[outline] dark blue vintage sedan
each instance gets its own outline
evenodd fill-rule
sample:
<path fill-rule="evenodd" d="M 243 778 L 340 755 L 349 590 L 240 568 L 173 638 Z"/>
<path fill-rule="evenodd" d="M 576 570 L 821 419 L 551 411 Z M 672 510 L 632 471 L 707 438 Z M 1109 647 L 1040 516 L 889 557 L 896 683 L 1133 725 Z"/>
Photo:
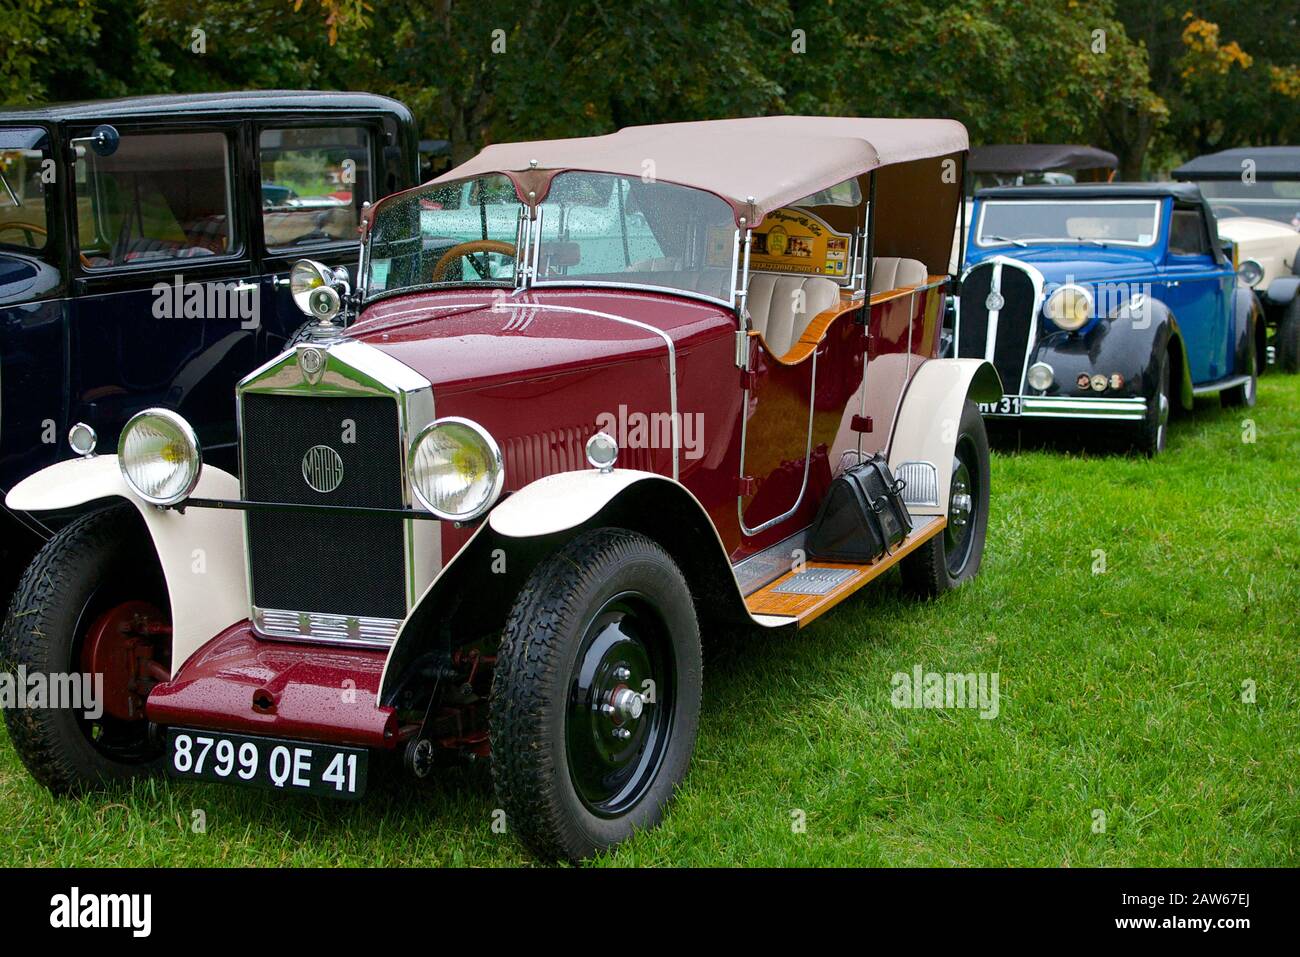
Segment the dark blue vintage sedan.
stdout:
<path fill-rule="evenodd" d="M 1139 450 L 1151 456 L 1164 449 L 1171 407 L 1190 408 L 1196 394 L 1219 392 L 1225 404 L 1253 405 L 1265 348 L 1263 319 L 1250 289 L 1238 285 L 1230 252 L 1220 246 L 1212 211 L 1194 185 L 1160 183 L 994 188 L 977 192 L 952 334 L 955 356 L 986 358 L 997 367 L 1007 395 L 981 408 L 988 418 L 1097 420 L 1118 422 Z"/>
<path fill-rule="evenodd" d="M 140 409 L 159 406 L 176 410 L 194 425 L 205 452 L 235 468 L 235 383 L 245 374 L 279 352 L 304 321 L 288 290 L 289 267 L 304 255 L 333 266 L 356 268 L 360 212 L 369 201 L 414 184 L 417 174 L 416 130 L 408 108 L 389 98 L 357 93 L 259 92 L 145 97 L 0 111 L 0 498 L 19 480 L 71 454 L 65 439 L 72 423 L 86 423 L 112 447 L 124 423 Z M 46 531 L 47 520 L 0 511 L 1 568 L 25 561 Z"/>

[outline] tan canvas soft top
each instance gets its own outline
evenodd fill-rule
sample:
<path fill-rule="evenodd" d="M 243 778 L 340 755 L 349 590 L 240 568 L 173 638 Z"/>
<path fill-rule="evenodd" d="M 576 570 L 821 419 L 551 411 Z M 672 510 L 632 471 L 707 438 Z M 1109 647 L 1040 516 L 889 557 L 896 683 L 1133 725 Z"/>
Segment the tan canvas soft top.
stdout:
<path fill-rule="evenodd" d="M 711 192 L 732 205 L 738 225 L 742 218 L 752 227 L 771 211 L 878 167 L 959 153 L 968 149 L 967 129 L 958 121 L 946 119 L 857 118 L 802 116 L 772 116 L 629 127 L 603 136 L 489 145 L 475 157 L 432 181 L 441 184 L 494 173 L 523 174 L 536 170 L 528 179 L 540 202 L 554 173 L 568 170 L 598 172 L 655 179 Z"/>

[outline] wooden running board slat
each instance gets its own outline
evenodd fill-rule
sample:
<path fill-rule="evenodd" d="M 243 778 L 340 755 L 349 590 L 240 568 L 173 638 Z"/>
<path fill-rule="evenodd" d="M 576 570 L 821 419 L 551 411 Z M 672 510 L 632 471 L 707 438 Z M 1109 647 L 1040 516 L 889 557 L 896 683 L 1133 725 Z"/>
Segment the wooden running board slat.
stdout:
<path fill-rule="evenodd" d="M 893 552 L 871 563 L 862 565 L 835 562 L 807 561 L 806 569 L 854 569 L 855 574 L 826 594 L 814 595 L 774 592 L 775 588 L 794 577 L 795 572 L 789 572 L 748 596 L 746 602 L 751 614 L 796 618 L 798 627 L 802 628 L 886 571 L 924 542 L 942 531 L 946 525 L 946 518 L 937 516 L 919 516 L 914 530 Z"/>

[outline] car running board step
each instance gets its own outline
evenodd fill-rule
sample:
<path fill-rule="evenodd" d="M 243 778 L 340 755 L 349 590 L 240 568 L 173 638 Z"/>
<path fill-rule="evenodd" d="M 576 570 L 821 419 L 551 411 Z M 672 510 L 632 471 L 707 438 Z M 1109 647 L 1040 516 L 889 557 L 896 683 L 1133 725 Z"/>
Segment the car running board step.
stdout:
<path fill-rule="evenodd" d="M 870 563 L 854 564 L 809 560 L 799 572 L 790 571 L 747 597 L 746 602 L 749 612 L 756 617 L 793 619 L 799 628 L 804 627 L 896 564 L 914 549 L 942 531 L 946 525 L 946 518 L 921 516 L 914 519 L 916 527 L 892 552 Z"/>

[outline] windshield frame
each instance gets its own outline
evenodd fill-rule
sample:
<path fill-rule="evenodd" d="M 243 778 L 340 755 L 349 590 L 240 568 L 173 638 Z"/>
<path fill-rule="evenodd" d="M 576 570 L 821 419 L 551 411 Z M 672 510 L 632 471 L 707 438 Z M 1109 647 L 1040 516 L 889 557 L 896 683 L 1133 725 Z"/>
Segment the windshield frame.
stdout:
<path fill-rule="evenodd" d="M 469 281 L 461 280 L 403 286 L 370 293 L 370 261 L 372 253 L 373 223 L 367 228 L 361 245 L 358 269 L 358 295 L 361 308 L 397 295 L 444 290 L 512 289 L 512 294 L 531 289 L 572 288 L 612 289 L 660 293 L 706 302 L 733 310 L 737 308 L 737 271 L 741 264 L 742 230 L 737 227 L 733 228 L 729 276 L 726 285 L 728 298 L 719 298 L 703 293 L 673 286 L 642 283 L 592 280 L 580 276 L 537 279 L 537 267 L 546 208 L 544 200 L 531 207 L 519 197 L 519 187 L 516 183 L 516 199 L 520 213 L 516 237 L 516 266 L 513 279 Z M 482 179 L 491 174 L 481 174 L 454 181 L 424 183 L 418 189 L 454 186 Z M 560 173 L 583 173 L 608 176 L 612 179 L 624 178 L 621 174 L 598 171 L 565 170 Z M 707 191 L 679 184 L 666 184 L 716 199 L 715 195 Z"/>
<path fill-rule="evenodd" d="M 1165 201 L 1158 197 L 1128 197 L 1112 199 L 1087 199 L 1063 197 L 1059 199 L 1017 199 L 1009 197 L 980 200 L 979 218 L 971 234 L 976 246 L 983 249 L 1000 248 L 1018 248 L 1018 244 L 1029 246 L 1060 245 L 1099 248 L 1118 246 L 1142 249 L 1155 248 L 1159 243 L 1165 217 L 1164 211 Z M 1025 237 L 1017 236 L 1007 240 L 994 240 L 984 235 L 985 219 L 989 206 L 1115 206 L 1152 205 L 1156 208 L 1150 242 L 1121 239 L 1100 239 L 1065 237 Z"/>

